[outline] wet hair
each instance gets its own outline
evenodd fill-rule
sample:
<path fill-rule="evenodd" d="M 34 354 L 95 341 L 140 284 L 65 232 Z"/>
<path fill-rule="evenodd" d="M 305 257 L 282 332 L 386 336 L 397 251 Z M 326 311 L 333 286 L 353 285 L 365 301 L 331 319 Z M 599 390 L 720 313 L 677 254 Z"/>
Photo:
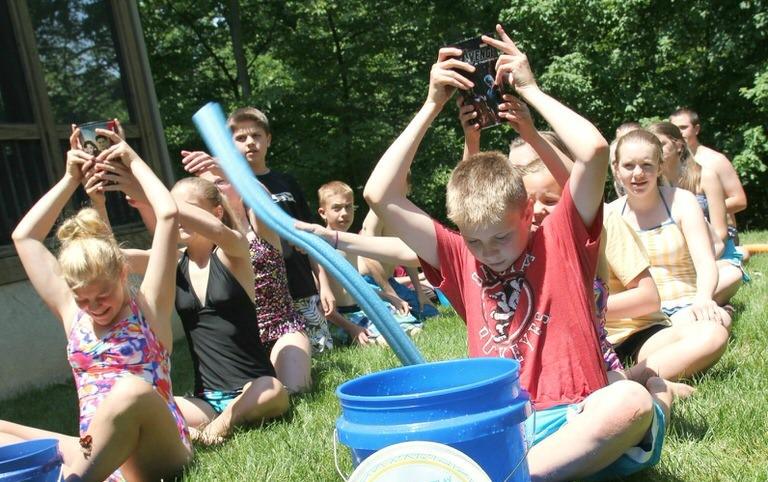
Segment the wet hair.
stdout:
<path fill-rule="evenodd" d="M 226 198 L 221 193 L 214 183 L 208 180 L 197 177 L 186 177 L 178 181 L 173 187 L 172 191 L 180 188 L 187 187 L 193 188 L 200 197 L 204 199 L 213 207 L 221 206 L 223 209 L 222 223 L 228 227 L 242 232 L 242 228 Z"/>
<path fill-rule="evenodd" d="M 91 284 L 97 281 L 110 281 L 119 280 L 125 268 L 125 258 L 110 229 L 94 208 L 85 208 L 63 222 L 57 231 L 56 236 L 61 244 L 58 256 L 58 261 L 65 281 L 70 288 L 74 290 Z"/>
<path fill-rule="evenodd" d="M 681 175 L 678 186 L 694 193 L 700 193 L 701 166 L 695 162 L 694 158 L 679 128 L 675 125 L 667 121 L 653 123 L 648 127 L 648 131 L 657 135 L 663 135 L 673 140 L 677 144 L 682 147 L 679 157 Z"/>
<path fill-rule="evenodd" d="M 497 151 L 477 153 L 462 161 L 454 168 L 446 190 L 447 215 L 450 220 L 460 228 L 484 227 L 500 222 L 509 208 L 520 209 L 526 205 L 527 195 L 523 182 L 521 168 L 512 165 L 506 155 Z"/>
<path fill-rule="evenodd" d="M 353 196 L 354 194 L 352 188 L 347 184 L 341 181 L 335 180 L 322 185 L 318 190 L 318 201 L 320 207 L 325 207 L 326 203 L 330 197 L 336 195 Z"/>
<path fill-rule="evenodd" d="M 266 132 L 266 134 L 271 135 L 271 131 L 269 121 L 266 115 L 257 108 L 248 106 L 240 108 L 231 113 L 227 120 L 227 124 L 230 129 L 234 130 L 239 123 L 247 121 L 253 121 Z"/>
<path fill-rule="evenodd" d="M 691 123 L 691 125 L 696 126 L 700 125 L 700 118 L 697 112 L 687 107 L 683 107 L 678 109 L 671 114 L 670 113 L 670 118 L 682 115 L 687 115 Z"/>

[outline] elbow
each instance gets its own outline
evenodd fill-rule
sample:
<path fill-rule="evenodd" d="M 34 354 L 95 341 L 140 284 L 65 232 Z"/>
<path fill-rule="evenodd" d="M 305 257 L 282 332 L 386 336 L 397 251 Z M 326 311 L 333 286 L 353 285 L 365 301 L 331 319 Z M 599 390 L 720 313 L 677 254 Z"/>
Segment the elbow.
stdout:
<path fill-rule="evenodd" d="M 607 165 L 609 160 L 610 148 L 608 142 L 601 135 L 598 140 L 597 138 L 592 148 L 593 155 L 590 157 L 594 160 L 603 163 Z"/>
<path fill-rule="evenodd" d="M 179 210 L 174 202 L 171 205 L 160 208 L 155 211 L 155 215 L 158 223 L 163 222 L 172 223 L 178 225 L 180 216 Z"/>
<path fill-rule="evenodd" d="M 714 244 L 716 248 L 715 250 L 717 253 L 718 249 L 717 248 L 718 244 L 724 243 L 726 239 L 727 241 L 728 235 L 727 228 L 723 229 L 717 229 L 716 231 L 716 235 L 718 238 L 715 242 Z"/>
<path fill-rule="evenodd" d="M 661 308 L 661 298 L 656 284 L 650 274 L 642 279 L 639 285 L 642 289 L 642 298 L 647 304 L 647 312 L 651 313 L 659 311 Z"/>
<path fill-rule="evenodd" d="M 368 205 L 376 211 L 375 207 L 381 205 L 384 199 L 384 190 L 373 186 L 370 180 L 369 180 L 365 187 L 363 194 L 364 199 Z"/>
<path fill-rule="evenodd" d="M 371 184 L 370 179 L 366 184 L 363 193 L 363 197 L 366 202 L 371 206 L 379 202 L 381 197 L 375 188 Z"/>
<path fill-rule="evenodd" d="M 17 227 L 12 233 L 11 236 L 12 241 L 15 243 L 24 239 L 27 237 L 27 234 L 23 232 Z"/>
<path fill-rule="evenodd" d="M 654 283 L 653 289 L 649 291 L 648 299 L 649 303 L 649 309 L 650 307 L 649 313 L 661 311 L 661 299 L 659 293 Z"/>

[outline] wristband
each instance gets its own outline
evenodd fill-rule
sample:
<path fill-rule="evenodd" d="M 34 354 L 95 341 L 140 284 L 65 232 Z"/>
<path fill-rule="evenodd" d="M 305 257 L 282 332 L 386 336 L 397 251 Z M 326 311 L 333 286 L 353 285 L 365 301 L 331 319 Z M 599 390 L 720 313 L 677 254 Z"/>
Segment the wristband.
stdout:
<path fill-rule="evenodd" d="M 335 237 L 334 246 L 333 244 L 334 249 L 338 249 L 339 233 L 338 231 L 335 231 Z"/>

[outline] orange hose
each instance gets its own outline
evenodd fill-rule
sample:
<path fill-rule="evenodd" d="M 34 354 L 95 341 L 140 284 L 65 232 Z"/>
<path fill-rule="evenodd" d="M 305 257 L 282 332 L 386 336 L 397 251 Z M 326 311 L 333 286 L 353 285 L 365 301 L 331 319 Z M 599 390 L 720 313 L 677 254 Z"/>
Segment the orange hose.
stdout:
<path fill-rule="evenodd" d="M 768 253 L 768 243 L 763 243 L 759 244 L 750 244 L 742 245 L 741 248 L 748 250 L 750 254 Z"/>

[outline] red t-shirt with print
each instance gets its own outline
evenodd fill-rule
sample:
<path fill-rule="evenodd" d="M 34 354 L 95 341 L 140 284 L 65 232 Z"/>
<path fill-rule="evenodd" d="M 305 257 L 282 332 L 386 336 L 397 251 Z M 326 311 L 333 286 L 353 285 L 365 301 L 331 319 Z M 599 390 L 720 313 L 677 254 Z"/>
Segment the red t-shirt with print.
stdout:
<path fill-rule="evenodd" d="M 497 356 L 517 359 L 521 364 L 520 382 L 530 394 L 536 410 L 558 405 L 578 402 L 608 383 L 594 322 L 595 310 L 593 288 L 602 224 L 602 207 L 596 215 L 592 226 L 586 227 L 573 202 L 567 185 L 557 208 L 531 237 L 526 251 L 504 273 L 496 273 L 476 260 L 459 234 L 446 228 L 438 222 L 434 222 L 440 266 L 439 270 L 420 259 L 426 278 L 444 292 L 457 312 L 467 323 L 469 357 Z"/>

